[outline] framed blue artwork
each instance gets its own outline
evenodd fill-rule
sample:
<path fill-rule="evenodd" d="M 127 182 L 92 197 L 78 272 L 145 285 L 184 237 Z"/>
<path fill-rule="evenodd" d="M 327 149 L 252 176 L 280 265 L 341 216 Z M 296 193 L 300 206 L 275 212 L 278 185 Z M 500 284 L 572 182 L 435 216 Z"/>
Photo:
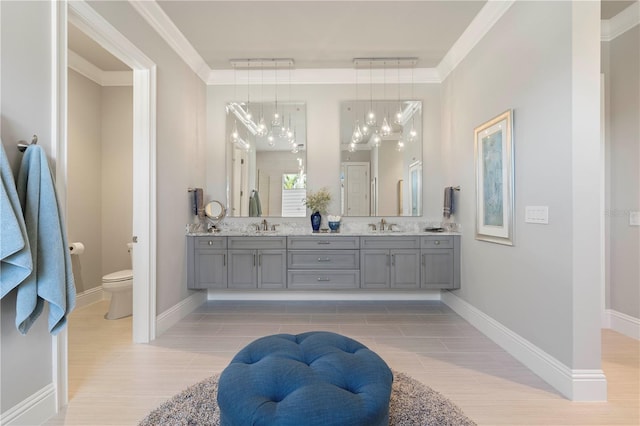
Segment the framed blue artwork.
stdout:
<path fill-rule="evenodd" d="M 512 110 L 509 110 L 477 127 L 474 132 L 475 140 L 476 196 L 476 239 L 506 245 L 513 245 L 514 187 L 514 169 L 512 123 Z"/>

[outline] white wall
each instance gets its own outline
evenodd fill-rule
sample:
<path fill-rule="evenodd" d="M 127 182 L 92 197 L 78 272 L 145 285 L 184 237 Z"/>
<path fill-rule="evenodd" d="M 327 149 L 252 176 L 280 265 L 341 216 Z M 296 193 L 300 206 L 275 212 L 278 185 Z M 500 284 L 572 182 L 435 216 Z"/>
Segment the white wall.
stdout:
<path fill-rule="evenodd" d="M 306 101 L 307 115 L 307 187 L 313 190 L 326 186 L 332 192 L 332 202 L 329 211 L 340 211 L 340 171 L 339 114 L 341 101 L 356 99 L 353 85 L 328 85 L 292 85 L 292 100 Z M 440 159 L 440 84 L 416 84 L 414 90 L 415 98 L 423 102 L 423 152 L 425 181 L 423 190 L 424 210 L 423 217 L 439 221 L 442 217 L 442 196 L 443 186 L 442 165 Z M 233 99 L 234 90 L 233 86 L 208 86 L 207 91 L 207 161 L 206 198 L 222 200 L 226 205 L 226 179 L 225 160 L 226 138 L 225 122 L 226 118 L 225 104 Z M 251 99 L 260 91 L 260 87 L 256 85 L 252 91 Z M 264 93 L 273 93 L 272 86 L 264 86 Z M 381 93 L 383 87 L 374 85 L 374 92 Z"/>
<path fill-rule="evenodd" d="M 607 48 L 603 53 L 609 101 L 608 141 L 610 156 L 608 175 L 610 179 L 610 204 L 607 217 L 610 222 L 610 280 L 608 308 L 635 318 L 640 318 L 640 239 L 640 227 L 629 226 L 629 211 L 640 211 L 640 29 L 640 25 L 635 27 L 605 44 Z"/>
<path fill-rule="evenodd" d="M 579 151 L 578 140 L 572 140 L 573 75 L 572 70 L 572 4 L 568 2 L 516 2 L 443 83 L 443 148 L 446 180 L 461 185 L 456 220 L 463 224 L 461 280 L 464 284 L 456 295 L 569 367 L 577 364 L 574 344 L 575 322 L 582 319 L 574 313 L 573 225 L 576 212 L 572 209 L 574 185 L 572 150 Z M 475 217 L 474 128 L 508 109 L 513 109 L 514 119 L 515 183 L 515 243 L 513 247 L 478 241 L 474 239 Z M 534 225 L 523 222 L 526 205 L 549 205 L 550 225 Z M 589 350 L 595 354 L 589 368 L 599 368 L 599 331 L 594 329 L 589 336 L 598 335 Z M 598 286 L 597 275 L 584 285 Z M 591 241 L 595 229 L 584 235 L 585 241 Z M 591 218 L 598 214 L 596 210 L 582 213 Z"/>
<path fill-rule="evenodd" d="M 55 162 L 51 157 L 54 134 L 51 121 L 51 28 L 51 4 L 47 2 L 4 2 L 0 3 L 0 33 L 2 57 L 0 68 L 0 97 L 1 135 L 3 144 L 15 175 L 22 157 L 16 147 L 17 141 L 23 139 L 30 140 L 33 133 L 38 135 L 40 144 L 48 154 L 53 169 Z M 15 326 L 15 291 L 1 300 L 0 340 L 1 344 L 0 412 L 4 413 L 9 409 L 52 383 L 52 361 L 51 352 L 52 340 L 47 331 L 46 317 L 38 320 L 26 336 L 20 335 Z"/>

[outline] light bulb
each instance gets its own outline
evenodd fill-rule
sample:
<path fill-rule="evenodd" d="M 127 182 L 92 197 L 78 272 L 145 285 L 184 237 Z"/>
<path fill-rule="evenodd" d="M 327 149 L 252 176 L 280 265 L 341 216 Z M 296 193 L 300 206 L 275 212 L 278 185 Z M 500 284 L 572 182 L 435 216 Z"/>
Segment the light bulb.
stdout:
<path fill-rule="evenodd" d="M 367 113 L 366 120 L 366 124 L 370 126 L 375 126 L 376 124 L 376 116 L 374 111 L 372 110 L 371 110 Z"/>
<path fill-rule="evenodd" d="M 349 146 L 349 152 L 355 152 L 356 149 L 355 144 L 354 142 L 351 142 Z"/>
<path fill-rule="evenodd" d="M 264 117 L 261 117 L 259 121 L 257 135 L 261 137 L 264 137 L 267 133 L 267 127 L 265 122 Z"/>
<path fill-rule="evenodd" d="M 398 110 L 395 115 L 395 117 L 394 122 L 397 124 L 401 124 L 402 122 L 403 113 L 402 110 Z"/>
<path fill-rule="evenodd" d="M 234 122 L 234 126 L 231 133 L 231 140 L 232 142 L 236 142 L 237 141 L 239 137 L 239 133 L 237 128 L 237 124 L 238 123 Z"/>
<path fill-rule="evenodd" d="M 409 133 L 409 141 L 413 142 L 414 141 L 415 141 L 417 136 L 417 132 L 413 126 L 412 124 L 412 126 Z"/>
<path fill-rule="evenodd" d="M 377 147 L 380 145 L 381 139 L 381 138 L 377 131 L 376 132 L 372 138 L 373 144 L 373 146 Z"/>
<path fill-rule="evenodd" d="M 398 151 L 402 152 L 404 149 L 404 142 L 401 140 L 399 140 L 397 144 L 397 151 Z"/>
<path fill-rule="evenodd" d="M 381 132 L 382 136 L 387 136 L 391 134 L 391 128 L 389 125 L 386 117 L 384 117 L 383 122 L 381 128 Z"/>
<path fill-rule="evenodd" d="M 271 122 L 272 126 L 281 126 L 281 118 L 279 113 L 277 112 L 275 112 L 273 116 L 273 118 Z"/>
<path fill-rule="evenodd" d="M 363 136 L 368 136 L 370 132 L 370 130 L 369 126 L 365 123 L 361 128 L 361 129 Z"/>
<path fill-rule="evenodd" d="M 275 139 L 273 134 L 271 130 L 268 135 L 267 137 L 268 141 L 268 145 L 271 147 L 273 147 L 275 144 Z"/>
<path fill-rule="evenodd" d="M 352 136 L 352 140 L 354 143 L 358 143 L 362 142 L 363 139 L 363 135 L 359 125 L 358 121 L 356 121 L 356 125 Z"/>

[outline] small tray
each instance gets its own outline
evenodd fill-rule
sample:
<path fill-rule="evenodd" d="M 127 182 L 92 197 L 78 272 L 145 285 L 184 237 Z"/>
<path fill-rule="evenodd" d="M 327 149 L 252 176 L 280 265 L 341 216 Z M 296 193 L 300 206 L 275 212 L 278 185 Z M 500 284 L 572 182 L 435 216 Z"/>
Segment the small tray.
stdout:
<path fill-rule="evenodd" d="M 437 228 L 427 227 L 426 229 L 425 227 L 425 232 L 444 232 L 444 228 L 438 227 Z"/>

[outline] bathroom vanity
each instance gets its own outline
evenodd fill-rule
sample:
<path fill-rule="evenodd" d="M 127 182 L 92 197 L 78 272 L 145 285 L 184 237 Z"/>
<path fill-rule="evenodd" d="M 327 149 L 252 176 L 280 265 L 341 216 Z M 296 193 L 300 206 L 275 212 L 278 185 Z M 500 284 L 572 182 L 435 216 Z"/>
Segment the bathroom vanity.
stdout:
<path fill-rule="evenodd" d="M 338 234 L 277 235 L 187 234 L 187 281 L 189 289 L 272 290 L 431 290 L 460 288 L 460 235 L 453 233 L 437 234 L 433 233 L 407 234 L 390 232 L 383 234 L 350 235 Z"/>

